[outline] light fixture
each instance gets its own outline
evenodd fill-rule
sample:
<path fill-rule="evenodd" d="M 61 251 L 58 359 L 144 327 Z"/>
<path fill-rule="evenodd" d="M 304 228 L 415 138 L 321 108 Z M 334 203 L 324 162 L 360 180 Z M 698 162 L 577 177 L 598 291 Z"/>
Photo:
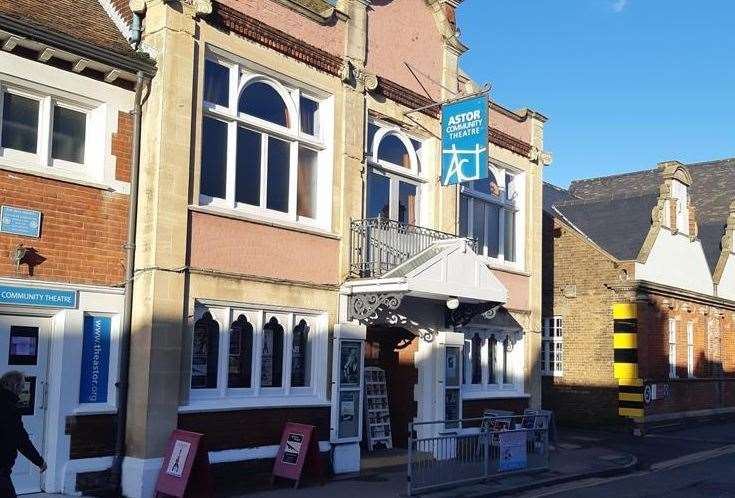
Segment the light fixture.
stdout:
<path fill-rule="evenodd" d="M 15 264 L 15 270 L 18 271 L 21 262 L 27 254 L 27 249 L 22 243 L 19 244 L 11 251 L 10 256 L 11 261 Z"/>
<path fill-rule="evenodd" d="M 447 299 L 446 304 L 447 308 L 451 310 L 454 310 L 458 308 L 460 303 L 459 299 L 455 297 L 451 297 Z"/>

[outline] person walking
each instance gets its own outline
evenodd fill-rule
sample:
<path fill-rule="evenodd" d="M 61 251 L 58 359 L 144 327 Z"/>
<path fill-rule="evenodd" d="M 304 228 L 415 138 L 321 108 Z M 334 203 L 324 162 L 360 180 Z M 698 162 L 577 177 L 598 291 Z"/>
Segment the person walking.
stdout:
<path fill-rule="evenodd" d="M 32 443 L 22 422 L 22 416 L 18 407 L 19 397 L 24 381 L 24 375 L 17 371 L 9 371 L 0 377 L 0 498 L 17 498 L 11 478 L 11 472 L 19 452 L 34 464 L 39 467 L 42 473 L 46 470 L 46 463 Z"/>

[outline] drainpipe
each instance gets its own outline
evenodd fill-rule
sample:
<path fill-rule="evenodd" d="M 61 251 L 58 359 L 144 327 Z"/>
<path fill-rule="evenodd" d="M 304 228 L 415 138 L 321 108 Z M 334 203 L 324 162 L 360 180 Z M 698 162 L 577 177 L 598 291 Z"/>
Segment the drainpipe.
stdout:
<path fill-rule="evenodd" d="M 131 323 L 132 319 L 134 273 L 139 181 L 140 153 L 142 110 L 142 92 L 147 80 L 142 71 L 138 71 L 136 80 L 133 113 L 133 134 L 129 205 L 127 242 L 125 246 L 126 252 L 126 261 L 124 305 L 122 330 L 120 343 L 121 351 L 119 380 L 117 384 L 117 406 L 118 410 L 115 440 L 115 451 L 111 474 L 112 483 L 116 492 L 116 496 L 122 496 L 121 476 L 122 472 L 122 464 L 125 453 L 126 423 L 129 382 L 128 384 L 130 353 Z"/>
<path fill-rule="evenodd" d="M 142 38 L 142 18 L 141 13 L 137 12 L 133 12 L 131 27 L 131 32 L 130 43 L 135 51 L 137 50 Z"/>

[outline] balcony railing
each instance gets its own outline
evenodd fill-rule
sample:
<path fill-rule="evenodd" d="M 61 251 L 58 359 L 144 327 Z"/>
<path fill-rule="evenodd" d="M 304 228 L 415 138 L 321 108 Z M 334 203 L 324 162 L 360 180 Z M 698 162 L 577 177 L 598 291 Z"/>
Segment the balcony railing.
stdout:
<path fill-rule="evenodd" d="M 350 276 L 354 278 L 375 278 L 383 275 L 429 247 L 436 241 L 455 239 L 459 236 L 448 233 L 381 218 L 372 218 L 352 221 L 351 230 Z M 475 245 L 474 239 L 467 239 L 473 249 Z"/>

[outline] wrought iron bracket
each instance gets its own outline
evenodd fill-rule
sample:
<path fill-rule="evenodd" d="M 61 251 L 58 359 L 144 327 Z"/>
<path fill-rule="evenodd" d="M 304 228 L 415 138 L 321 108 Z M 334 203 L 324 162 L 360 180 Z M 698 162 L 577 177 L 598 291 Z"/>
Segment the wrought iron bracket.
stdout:
<path fill-rule="evenodd" d="M 500 304 L 493 302 L 483 302 L 481 303 L 461 303 L 457 309 L 452 310 L 446 309 L 446 325 L 449 327 L 461 327 L 468 324 L 475 316 L 482 314 L 489 319 L 493 319 Z"/>
<path fill-rule="evenodd" d="M 378 310 L 383 309 L 396 310 L 402 302 L 403 294 L 399 293 L 367 293 L 365 294 L 357 294 L 349 296 L 349 319 L 356 320 L 365 320 L 378 317 Z"/>

